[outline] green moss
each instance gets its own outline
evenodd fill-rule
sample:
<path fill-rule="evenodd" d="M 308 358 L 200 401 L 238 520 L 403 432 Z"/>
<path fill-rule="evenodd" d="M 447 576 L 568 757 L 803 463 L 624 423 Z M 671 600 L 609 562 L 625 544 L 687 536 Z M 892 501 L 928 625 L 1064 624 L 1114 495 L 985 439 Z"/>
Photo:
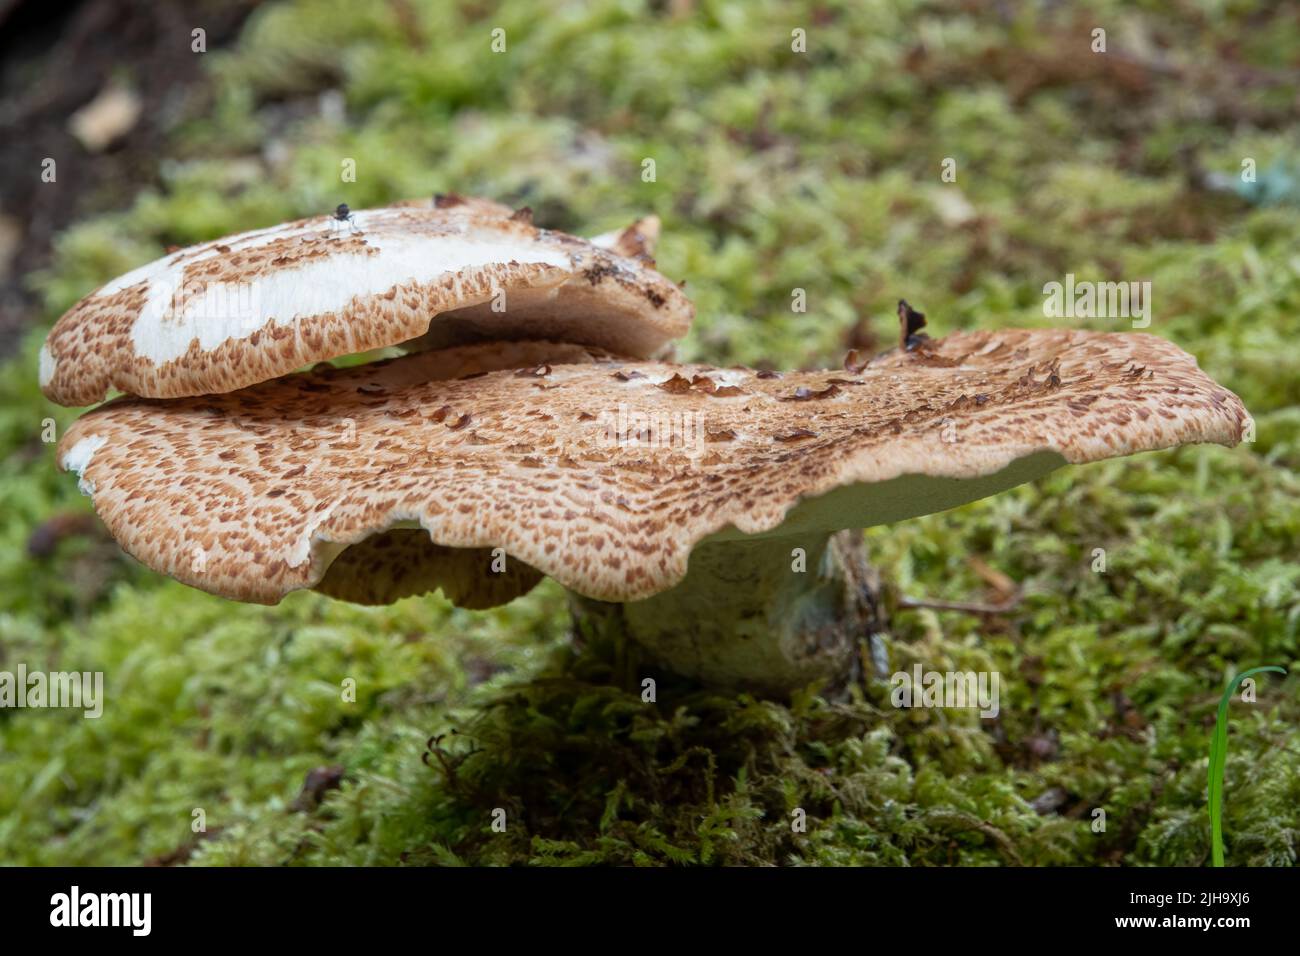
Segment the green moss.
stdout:
<path fill-rule="evenodd" d="M 1190 143 L 1203 170 L 1234 176 L 1245 156 L 1267 171 L 1296 150 L 1288 89 L 1266 78 L 1295 61 L 1300 27 L 1263 3 L 1201 12 L 1101 0 L 1052 13 L 1028 6 L 1008 23 L 934 3 L 703 3 L 692 18 L 626 2 L 573 3 L 539 19 L 529 5 L 369 4 L 300 0 L 261 7 L 233 49 L 208 54 L 214 109 L 172 131 L 157 187 L 61 234 L 51 270 L 31 280 L 44 296 L 47 323 L 93 286 L 175 245 L 331 209 L 455 189 L 530 204 L 545 224 L 596 233 L 653 210 L 665 220 L 659 268 L 688 282 L 700 316 L 680 355 L 791 366 L 839 361 L 851 330 L 889 342 L 893 301 L 904 295 L 929 313 L 933 330 L 1044 324 L 1042 285 L 1065 276 L 1152 281 L 1155 333 L 1173 339 L 1245 400 L 1259 425 L 1256 443 L 1233 450 L 1197 448 L 1063 471 L 988 501 L 868 533 L 868 542 L 896 592 L 957 600 L 983 595 L 974 557 L 1023 585 L 1024 603 L 1003 618 L 905 610 L 894 617 L 889 665 L 994 669 L 1004 675 L 1002 712 L 991 722 L 958 711 L 896 711 L 879 682 L 836 704 L 807 695 L 790 706 L 661 686 L 657 704 L 612 679 L 619 661 L 607 650 L 572 651 L 562 593 L 551 584 L 493 613 L 462 613 L 433 598 L 366 610 L 298 594 L 275 608 L 235 606 L 149 574 L 93 535 L 74 534 L 40 559 L 26 552 L 32 530 L 56 514 L 89 510 L 40 437 L 46 418 L 65 428 L 73 413 L 44 403 L 35 385 L 37 333 L 0 377 L 0 666 L 104 670 L 109 700 L 99 721 L 60 711 L 0 711 L 0 856 L 5 862 L 124 864 L 158 858 L 207 864 L 1202 864 L 1209 858 L 1205 755 L 1219 693 L 1230 674 L 1266 661 L 1294 668 L 1300 641 L 1300 375 L 1300 225 L 1293 207 L 1192 188 L 1185 163 Z M 1294 864 L 1300 821 L 1300 687 L 1295 677 L 1260 684 L 1258 704 L 1233 703 L 1224 824 L 1228 864 Z M 1176 79 L 1084 53 L 1092 21 L 1107 24 L 1113 51 L 1157 33 Z M 313 808 L 297 799 L 308 770 L 342 765 L 342 784 Z M 330 89 L 343 98 L 345 123 L 318 101 Z M 792 28 L 808 30 L 809 53 L 790 53 Z M 490 30 L 507 29 L 508 53 L 492 54 Z M 939 181 L 944 157 L 958 160 L 957 183 Z M 342 159 L 357 160 L 357 182 L 340 181 Z M 808 312 L 791 312 L 793 288 L 806 289 Z M 655 159 L 656 182 L 641 181 L 643 159 Z M 207 817 L 202 840 L 190 829 L 197 808 Z M 1106 573 L 1092 571 L 1095 548 L 1106 549 Z"/>

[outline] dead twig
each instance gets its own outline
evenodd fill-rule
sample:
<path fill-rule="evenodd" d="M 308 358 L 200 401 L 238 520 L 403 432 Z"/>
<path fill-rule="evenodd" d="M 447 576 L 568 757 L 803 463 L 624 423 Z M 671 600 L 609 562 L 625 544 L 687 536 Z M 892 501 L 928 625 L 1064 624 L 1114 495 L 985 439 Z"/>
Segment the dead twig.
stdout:
<path fill-rule="evenodd" d="M 906 596 L 900 596 L 897 607 L 901 609 L 929 609 L 981 615 L 995 615 L 1008 613 L 1020 605 L 1023 595 L 1018 591 L 1006 599 L 997 603 L 942 601 L 910 598 Z"/>

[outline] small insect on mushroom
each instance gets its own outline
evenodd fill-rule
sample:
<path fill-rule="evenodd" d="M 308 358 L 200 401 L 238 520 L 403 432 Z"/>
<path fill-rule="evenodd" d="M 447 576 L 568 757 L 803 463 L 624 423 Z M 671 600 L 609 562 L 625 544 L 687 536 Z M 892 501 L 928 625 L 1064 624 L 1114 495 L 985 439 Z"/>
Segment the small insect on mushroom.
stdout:
<path fill-rule="evenodd" d="M 340 203 L 337 207 L 331 219 L 332 225 L 332 235 L 336 235 L 343 226 L 343 224 L 347 224 L 350 235 L 359 231 L 355 221 L 354 216 L 346 203 Z"/>

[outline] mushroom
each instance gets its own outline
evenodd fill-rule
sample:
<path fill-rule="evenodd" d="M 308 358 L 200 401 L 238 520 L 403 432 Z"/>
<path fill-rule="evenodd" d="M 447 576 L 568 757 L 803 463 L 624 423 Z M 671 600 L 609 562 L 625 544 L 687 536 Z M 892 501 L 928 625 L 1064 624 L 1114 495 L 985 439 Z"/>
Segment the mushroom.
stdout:
<path fill-rule="evenodd" d="M 84 405 L 102 400 L 110 389 L 159 399 L 227 392 L 277 377 L 317 362 L 388 346 L 427 348 L 488 339 L 558 339 L 648 358 L 688 330 L 694 309 L 679 288 L 652 268 L 658 221 L 651 217 L 591 242 L 533 226 L 529 210 L 513 211 L 492 201 L 439 195 L 431 201 L 405 202 L 382 208 L 295 221 L 182 249 L 115 279 L 79 301 L 55 325 L 40 353 L 40 384 L 47 398 L 64 405 Z"/>
<path fill-rule="evenodd" d="M 476 608 L 506 601 L 550 575 L 568 590 L 583 630 L 632 640 L 656 665 L 711 685 L 781 695 L 814 681 L 833 684 L 850 674 L 875 611 L 875 591 L 856 529 L 947 509 L 1075 464 L 1195 442 L 1237 443 L 1249 419 L 1239 399 L 1199 370 L 1194 358 L 1157 336 L 1066 330 L 957 332 L 939 340 L 912 335 L 908 347 L 841 369 L 781 374 L 627 359 L 569 343 L 489 343 L 420 353 L 346 369 L 324 368 L 217 395 L 163 401 L 123 397 L 84 415 L 65 435 L 57 451 L 62 468 L 75 471 L 112 535 L 142 563 L 194 586 L 235 600 L 274 603 L 295 589 L 313 588 L 353 601 L 384 602 L 442 587 L 449 598 Z"/>

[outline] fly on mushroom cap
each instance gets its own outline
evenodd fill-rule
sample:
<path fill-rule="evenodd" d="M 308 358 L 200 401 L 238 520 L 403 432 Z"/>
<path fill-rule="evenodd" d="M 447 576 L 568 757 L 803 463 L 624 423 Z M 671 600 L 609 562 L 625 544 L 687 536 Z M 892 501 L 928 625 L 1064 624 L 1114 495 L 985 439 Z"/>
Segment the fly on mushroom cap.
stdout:
<path fill-rule="evenodd" d="M 356 212 L 341 204 L 333 215 L 292 222 L 182 249 L 120 277 L 82 299 L 56 323 L 40 353 L 40 381 L 45 395 L 60 404 L 83 405 L 99 401 L 114 387 L 132 395 L 169 398 L 228 392 L 280 376 L 316 362 L 388 346 L 437 347 L 484 340 L 537 338 L 576 342 L 639 357 L 651 357 L 689 329 L 694 309 L 678 287 L 654 270 L 649 258 L 658 221 L 627 237 L 589 241 L 534 226 L 529 217 L 487 200 L 442 195 L 431 200 Z"/>

